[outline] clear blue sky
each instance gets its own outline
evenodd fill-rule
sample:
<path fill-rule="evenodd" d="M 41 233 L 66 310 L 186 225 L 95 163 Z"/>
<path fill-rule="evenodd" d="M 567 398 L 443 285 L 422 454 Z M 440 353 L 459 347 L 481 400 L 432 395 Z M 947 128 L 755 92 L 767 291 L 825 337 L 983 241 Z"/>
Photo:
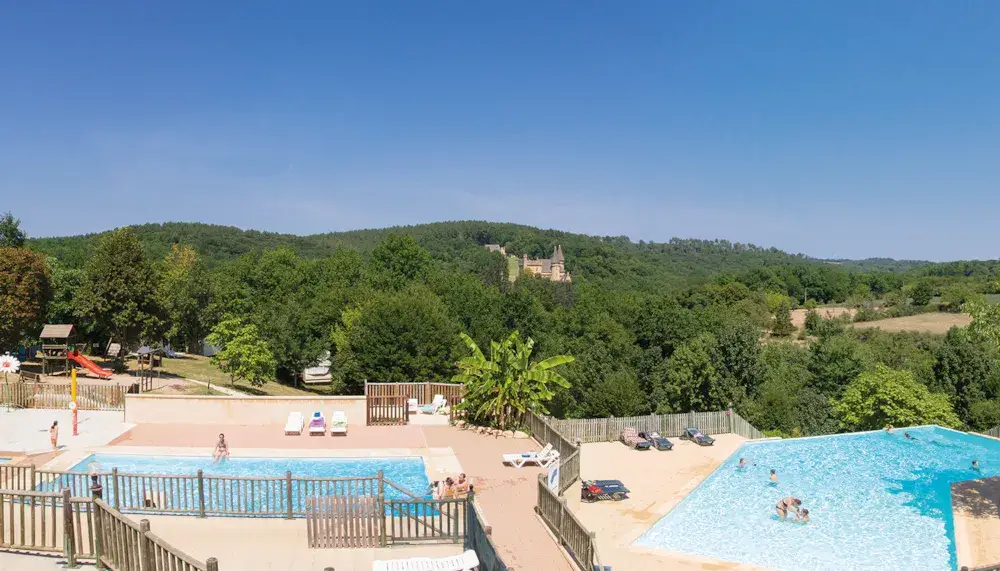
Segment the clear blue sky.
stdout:
<path fill-rule="evenodd" d="M 0 2 L 0 211 L 13 210 L 31 236 L 76 234 L 147 221 L 200 221 L 299 234 L 455 219 L 485 219 L 658 241 L 675 236 L 731 239 L 826 257 L 993 258 L 1000 256 L 997 183 L 1000 172 L 1000 3 L 845 0 L 835 2 L 575 1 L 185 1 L 12 1 Z"/>

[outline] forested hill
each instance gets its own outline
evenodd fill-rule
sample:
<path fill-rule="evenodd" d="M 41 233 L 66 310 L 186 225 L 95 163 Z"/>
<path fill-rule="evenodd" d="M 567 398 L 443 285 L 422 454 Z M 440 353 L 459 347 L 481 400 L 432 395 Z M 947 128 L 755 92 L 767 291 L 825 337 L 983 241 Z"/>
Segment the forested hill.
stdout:
<path fill-rule="evenodd" d="M 251 251 L 286 247 L 307 258 L 323 257 L 344 246 L 367 255 L 388 233 L 410 234 L 436 259 L 448 263 L 478 255 L 483 244 L 504 244 L 511 253 L 537 258 L 550 256 L 554 245 L 561 244 L 567 260 L 567 268 L 576 276 L 609 284 L 617 282 L 628 288 L 683 286 L 721 274 L 738 274 L 754 268 L 823 263 L 800 255 L 794 255 L 775 249 L 720 240 L 673 239 L 666 243 L 632 242 L 626 237 L 598 237 L 506 223 L 461 221 L 300 236 L 197 223 L 146 224 L 133 227 L 148 257 L 161 260 L 174 244 L 193 246 L 207 264 L 215 265 Z M 78 236 L 31 239 L 29 244 L 31 248 L 57 258 L 69 267 L 82 267 L 96 241 L 106 233 Z"/>

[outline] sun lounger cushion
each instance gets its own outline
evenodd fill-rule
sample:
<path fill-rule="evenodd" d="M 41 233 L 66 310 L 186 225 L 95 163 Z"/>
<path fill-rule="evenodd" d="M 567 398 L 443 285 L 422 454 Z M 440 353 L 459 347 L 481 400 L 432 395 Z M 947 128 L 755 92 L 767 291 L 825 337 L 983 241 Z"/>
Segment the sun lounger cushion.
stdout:
<path fill-rule="evenodd" d="M 640 438 L 637 431 L 634 427 L 628 427 L 623 430 L 620 438 L 623 443 L 632 448 L 640 450 L 644 450 L 649 449 L 650 443 L 644 439 Z"/>

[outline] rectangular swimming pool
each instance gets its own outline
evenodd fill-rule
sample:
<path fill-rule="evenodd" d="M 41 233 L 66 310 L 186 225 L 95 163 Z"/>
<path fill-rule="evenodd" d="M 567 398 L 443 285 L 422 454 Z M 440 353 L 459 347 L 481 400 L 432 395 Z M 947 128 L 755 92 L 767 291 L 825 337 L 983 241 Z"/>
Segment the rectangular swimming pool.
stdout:
<path fill-rule="evenodd" d="M 825 437 L 746 443 L 671 511 L 636 541 L 636 545 L 789 571 L 798 570 L 838 571 L 872 569 L 905 569 L 935 571 L 957 570 L 951 495 L 951 483 L 1000 475 L 1000 441 L 936 427 L 920 427 L 887 433 L 883 431 Z M 810 511 L 810 523 L 799 524 L 779 519 L 774 504 L 788 496 L 799 498 Z M 769 471 L 774 468 L 780 481 L 775 485 L 769 481 Z M 736 469 L 741 456 L 750 464 L 746 470 Z M 980 471 L 972 470 L 972 460 L 979 460 Z M 906 440 L 907 431 L 915 438 Z"/>
<path fill-rule="evenodd" d="M 385 478 L 406 492 L 386 483 L 383 489 L 386 500 L 411 500 L 410 492 L 420 498 L 430 499 L 429 484 L 422 457 L 367 458 L 230 458 L 217 464 L 207 457 L 123 455 L 96 454 L 86 458 L 71 468 L 71 472 L 87 473 L 92 463 L 97 462 L 106 500 L 124 510 L 154 511 L 160 507 L 164 513 L 198 514 L 202 510 L 219 515 L 249 514 L 267 516 L 280 516 L 288 513 L 290 500 L 294 515 L 303 515 L 308 497 L 335 495 L 374 495 L 378 493 L 376 476 L 381 469 Z M 47 482 L 38 488 L 49 492 L 68 486 L 75 495 L 87 495 L 90 482 L 86 476 L 64 476 L 58 480 Z M 119 476 L 116 481 L 108 475 L 115 467 Z M 290 491 L 287 475 L 292 474 Z M 200 469 L 203 474 L 201 480 L 196 476 Z"/>

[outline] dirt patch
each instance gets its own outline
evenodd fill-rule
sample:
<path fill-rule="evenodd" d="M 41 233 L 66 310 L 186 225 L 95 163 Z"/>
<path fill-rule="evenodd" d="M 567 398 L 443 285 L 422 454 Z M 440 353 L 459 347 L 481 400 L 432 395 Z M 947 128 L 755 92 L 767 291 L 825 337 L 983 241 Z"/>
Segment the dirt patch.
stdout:
<path fill-rule="evenodd" d="M 879 320 L 875 321 L 855 323 L 856 328 L 878 328 L 888 332 L 897 332 L 908 331 L 944 334 L 953 327 L 964 327 L 969 325 L 973 319 L 967 314 L 942 313 L 936 312 L 903 317 Z"/>
<path fill-rule="evenodd" d="M 856 308 L 840 307 L 819 307 L 814 310 L 821 316 L 826 319 L 832 319 L 846 314 L 852 318 L 856 312 Z M 810 310 L 802 309 L 791 310 L 791 318 L 793 325 L 800 329 L 804 328 L 806 312 Z"/>
<path fill-rule="evenodd" d="M 165 385 L 149 392 L 153 394 L 172 395 L 219 395 L 220 393 L 202 385 L 188 382 L 184 380 L 176 379 L 164 379 Z"/>

